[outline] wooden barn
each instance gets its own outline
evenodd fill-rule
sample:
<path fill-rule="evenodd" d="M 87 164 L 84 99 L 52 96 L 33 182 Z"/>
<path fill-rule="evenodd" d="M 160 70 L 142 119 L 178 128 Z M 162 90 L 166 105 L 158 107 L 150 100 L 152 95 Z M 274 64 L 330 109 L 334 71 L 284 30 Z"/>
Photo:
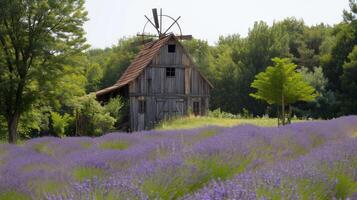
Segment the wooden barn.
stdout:
<path fill-rule="evenodd" d="M 146 43 L 131 64 L 114 85 L 96 92 L 97 99 L 101 101 L 108 101 L 109 98 L 119 95 L 129 100 L 129 131 L 138 131 L 152 128 L 157 123 L 161 120 L 177 116 L 187 115 L 190 112 L 196 115 L 205 115 L 209 108 L 209 102 L 210 92 L 213 86 L 199 71 L 192 59 L 179 40 L 174 34 L 160 34 L 159 39 Z"/>

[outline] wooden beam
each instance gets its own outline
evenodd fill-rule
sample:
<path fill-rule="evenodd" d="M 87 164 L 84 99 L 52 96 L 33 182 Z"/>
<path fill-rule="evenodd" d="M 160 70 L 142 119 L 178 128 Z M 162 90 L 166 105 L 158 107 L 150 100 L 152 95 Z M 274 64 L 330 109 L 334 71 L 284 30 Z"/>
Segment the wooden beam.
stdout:
<path fill-rule="evenodd" d="M 192 94 L 188 95 L 184 94 L 178 94 L 160 93 L 150 93 L 152 94 L 144 93 L 129 93 L 129 96 L 132 97 L 144 96 L 149 97 L 166 98 L 164 99 L 172 98 L 170 99 L 178 98 L 182 98 L 189 97 L 194 98 L 207 97 L 207 98 L 211 96 L 209 95 L 198 95 Z"/>
<path fill-rule="evenodd" d="M 166 67 L 175 68 L 184 68 L 184 65 L 176 64 L 151 64 L 153 65 L 149 65 L 149 67 L 156 68 L 168 68 Z"/>
<path fill-rule="evenodd" d="M 182 40 L 192 40 L 193 38 L 193 36 L 191 35 L 180 35 L 182 36 L 177 36 L 176 35 L 177 39 Z"/>

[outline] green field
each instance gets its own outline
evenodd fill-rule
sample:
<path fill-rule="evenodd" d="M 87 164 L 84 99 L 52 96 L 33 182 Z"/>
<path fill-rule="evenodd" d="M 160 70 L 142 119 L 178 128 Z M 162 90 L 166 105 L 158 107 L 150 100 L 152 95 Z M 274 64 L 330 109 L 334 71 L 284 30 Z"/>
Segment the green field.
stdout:
<path fill-rule="evenodd" d="M 226 118 L 204 117 L 200 117 L 190 116 L 188 117 L 180 118 L 169 120 L 164 121 L 157 125 L 156 128 L 158 130 L 165 130 L 188 129 L 201 127 L 208 126 L 217 126 L 228 127 L 245 124 L 250 124 L 258 126 L 265 126 L 276 127 L 277 125 L 277 119 L 275 118 L 249 118 L 251 119 L 245 118 Z M 302 120 L 293 120 L 293 122 L 300 122 L 304 120 Z"/>

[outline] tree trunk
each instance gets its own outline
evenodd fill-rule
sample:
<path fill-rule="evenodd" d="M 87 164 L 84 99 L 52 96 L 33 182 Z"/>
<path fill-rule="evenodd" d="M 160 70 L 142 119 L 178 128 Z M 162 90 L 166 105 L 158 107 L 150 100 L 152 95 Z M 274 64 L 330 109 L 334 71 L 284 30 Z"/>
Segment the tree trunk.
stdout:
<path fill-rule="evenodd" d="M 18 136 L 17 128 L 19 120 L 20 114 L 17 112 L 7 120 L 8 122 L 8 142 L 14 144 L 17 142 Z"/>
<path fill-rule="evenodd" d="M 282 95 L 282 111 L 281 115 L 282 119 L 282 125 L 285 125 L 285 106 L 284 99 L 284 95 Z"/>
<path fill-rule="evenodd" d="M 277 109 L 277 116 L 278 124 L 278 128 L 281 124 L 281 116 L 280 111 L 280 107 L 278 104 Z"/>
<path fill-rule="evenodd" d="M 289 105 L 288 118 L 288 124 L 291 124 L 291 120 L 292 110 L 290 103 Z"/>

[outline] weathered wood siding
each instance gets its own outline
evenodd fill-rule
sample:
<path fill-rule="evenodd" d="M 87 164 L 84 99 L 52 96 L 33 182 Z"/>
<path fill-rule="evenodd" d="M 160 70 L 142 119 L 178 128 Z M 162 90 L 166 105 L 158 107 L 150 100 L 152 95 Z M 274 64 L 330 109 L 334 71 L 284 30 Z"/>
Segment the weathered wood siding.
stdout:
<path fill-rule="evenodd" d="M 192 109 L 192 103 L 195 101 L 200 103 L 200 114 L 203 115 L 207 113 L 210 90 L 210 86 L 195 68 L 181 46 L 173 40 L 161 48 L 160 52 L 137 78 L 129 84 L 130 109 L 131 127 L 132 131 L 142 130 L 142 119 L 144 122 L 144 128 L 152 128 L 155 124 L 161 120 L 175 116 L 184 115 L 188 114 L 188 108 Z M 140 99 L 145 99 L 146 103 L 146 111 L 144 115 L 138 113 Z M 166 67 L 175 68 L 175 77 L 166 77 Z M 168 53 L 168 44 L 176 44 L 176 53 Z"/>

